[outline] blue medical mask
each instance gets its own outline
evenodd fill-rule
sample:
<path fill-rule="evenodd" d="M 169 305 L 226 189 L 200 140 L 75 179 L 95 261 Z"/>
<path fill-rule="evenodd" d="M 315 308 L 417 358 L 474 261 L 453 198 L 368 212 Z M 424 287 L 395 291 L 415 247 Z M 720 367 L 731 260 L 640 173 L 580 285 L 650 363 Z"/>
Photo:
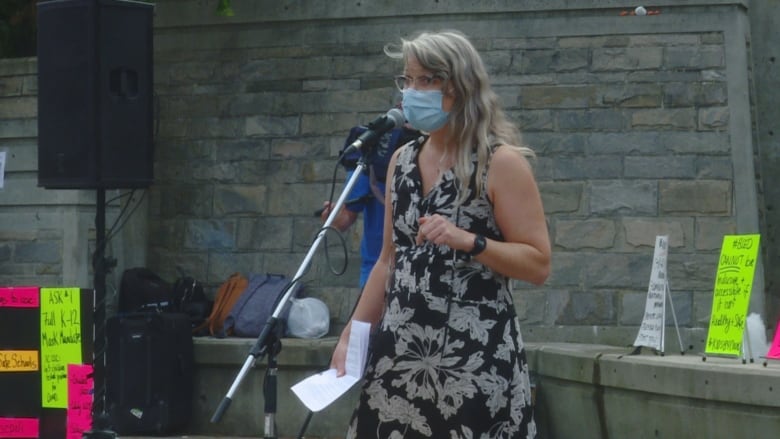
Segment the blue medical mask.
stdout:
<path fill-rule="evenodd" d="M 443 93 L 439 90 L 427 90 L 423 91 L 409 88 L 403 91 L 402 105 L 404 116 L 409 124 L 416 129 L 427 132 L 432 132 L 437 130 L 443 126 L 448 120 L 449 112 L 443 111 L 442 107 Z"/>

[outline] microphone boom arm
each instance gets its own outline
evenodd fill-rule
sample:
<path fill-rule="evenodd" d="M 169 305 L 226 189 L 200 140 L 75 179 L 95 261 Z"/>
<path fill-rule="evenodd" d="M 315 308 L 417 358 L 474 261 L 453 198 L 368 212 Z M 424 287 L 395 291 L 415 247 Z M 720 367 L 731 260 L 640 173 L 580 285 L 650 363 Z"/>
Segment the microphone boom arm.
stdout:
<path fill-rule="evenodd" d="M 286 292 L 280 300 L 273 313 L 267 321 L 260 334 L 228 391 L 211 418 L 212 423 L 219 422 L 229 407 L 241 383 L 250 370 L 265 354 L 274 355 L 273 348 L 268 349 L 269 341 L 273 336 L 275 326 L 290 299 L 296 290 L 296 285 L 308 269 L 313 257 L 339 212 L 356 183 L 362 172 L 367 166 L 364 153 L 358 162 L 355 170 L 350 177 L 321 229 L 316 237 L 293 278 L 292 284 L 288 286 Z M 266 431 L 269 427 L 273 430 L 273 413 L 266 413 Z M 275 437 L 273 431 L 270 436 L 263 437 Z"/>

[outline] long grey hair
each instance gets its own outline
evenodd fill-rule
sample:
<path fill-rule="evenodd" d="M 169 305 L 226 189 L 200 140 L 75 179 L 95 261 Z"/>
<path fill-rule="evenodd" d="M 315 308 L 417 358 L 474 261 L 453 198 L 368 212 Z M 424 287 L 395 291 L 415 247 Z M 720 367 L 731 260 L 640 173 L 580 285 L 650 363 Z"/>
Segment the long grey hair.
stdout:
<path fill-rule="evenodd" d="M 472 169 L 471 153 L 474 149 L 477 154 L 477 176 L 482 175 L 487 165 L 491 145 L 507 145 L 527 157 L 534 157 L 534 153 L 530 148 L 521 145 L 520 133 L 516 126 L 508 120 L 502 108 L 498 97 L 492 89 L 487 71 L 479 53 L 463 33 L 453 30 L 437 32 L 423 32 L 411 39 L 402 38 L 400 44 L 389 44 L 384 47 L 384 52 L 392 58 L 401 59 L 406 63 L 410 57 L 415 58 L 423 68 L 444 80 L 444 90 L 451 90 L 455 97 L 448 121 L 450 138 L 457 146 L 454 169 L 461 186 L 460 193 L 462 197 L 466 195 Z M 478 196 L 483 189 L 478 177 L 476 187 Z"/>

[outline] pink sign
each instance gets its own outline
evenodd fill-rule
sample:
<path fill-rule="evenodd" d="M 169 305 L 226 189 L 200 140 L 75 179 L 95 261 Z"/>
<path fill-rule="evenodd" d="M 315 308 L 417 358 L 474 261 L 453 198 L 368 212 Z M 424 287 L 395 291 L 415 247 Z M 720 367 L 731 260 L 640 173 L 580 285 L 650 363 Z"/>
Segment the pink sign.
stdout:
<path fill-rule="evenodd" d="M 68 364 L 68 388 L 67 427 L 66 439 L 82 439 L 84 431 L 91 430 L 93 394 L 93 367 L 88 364 Z"/>
<path fill-rule="evenodd" d="M 6 418 L 0 417 L 0 437 L 5 438 L 39 438 L 39 420 L 36 418 Z"/>
<path fill-rule="evenodd" d="M 39 287 L 6 287 L 0 288 L 0 307 L 19 308 L 38 308 L 40 304 L 39 296 Z"/>
<path fill-rule="evenodd" d="M 767 358 L 780 359 L 780 320 L 778 320 L 778 324 L 776 326 L 776 330 L 773 342 L 772 343 L 767 354 Z"/>

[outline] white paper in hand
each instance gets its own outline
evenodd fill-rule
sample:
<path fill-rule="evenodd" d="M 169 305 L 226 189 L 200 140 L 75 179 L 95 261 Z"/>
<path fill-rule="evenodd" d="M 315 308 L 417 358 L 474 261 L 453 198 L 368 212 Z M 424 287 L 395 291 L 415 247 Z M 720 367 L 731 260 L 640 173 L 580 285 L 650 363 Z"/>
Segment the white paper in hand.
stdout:
<path fill-rule="evenodd" d="M 311 376 L 292 386 L 291 389 L 312 413 L 319 411 L 326 407 L 346 392 L 356 383 L 360 380 L 364 372 L 367 354 L 370 331 L 370 323 L 353 320 L 352 322 L 346 357 L 345 376 L 336 377 L 336 369 L 331 369 Z"/>

